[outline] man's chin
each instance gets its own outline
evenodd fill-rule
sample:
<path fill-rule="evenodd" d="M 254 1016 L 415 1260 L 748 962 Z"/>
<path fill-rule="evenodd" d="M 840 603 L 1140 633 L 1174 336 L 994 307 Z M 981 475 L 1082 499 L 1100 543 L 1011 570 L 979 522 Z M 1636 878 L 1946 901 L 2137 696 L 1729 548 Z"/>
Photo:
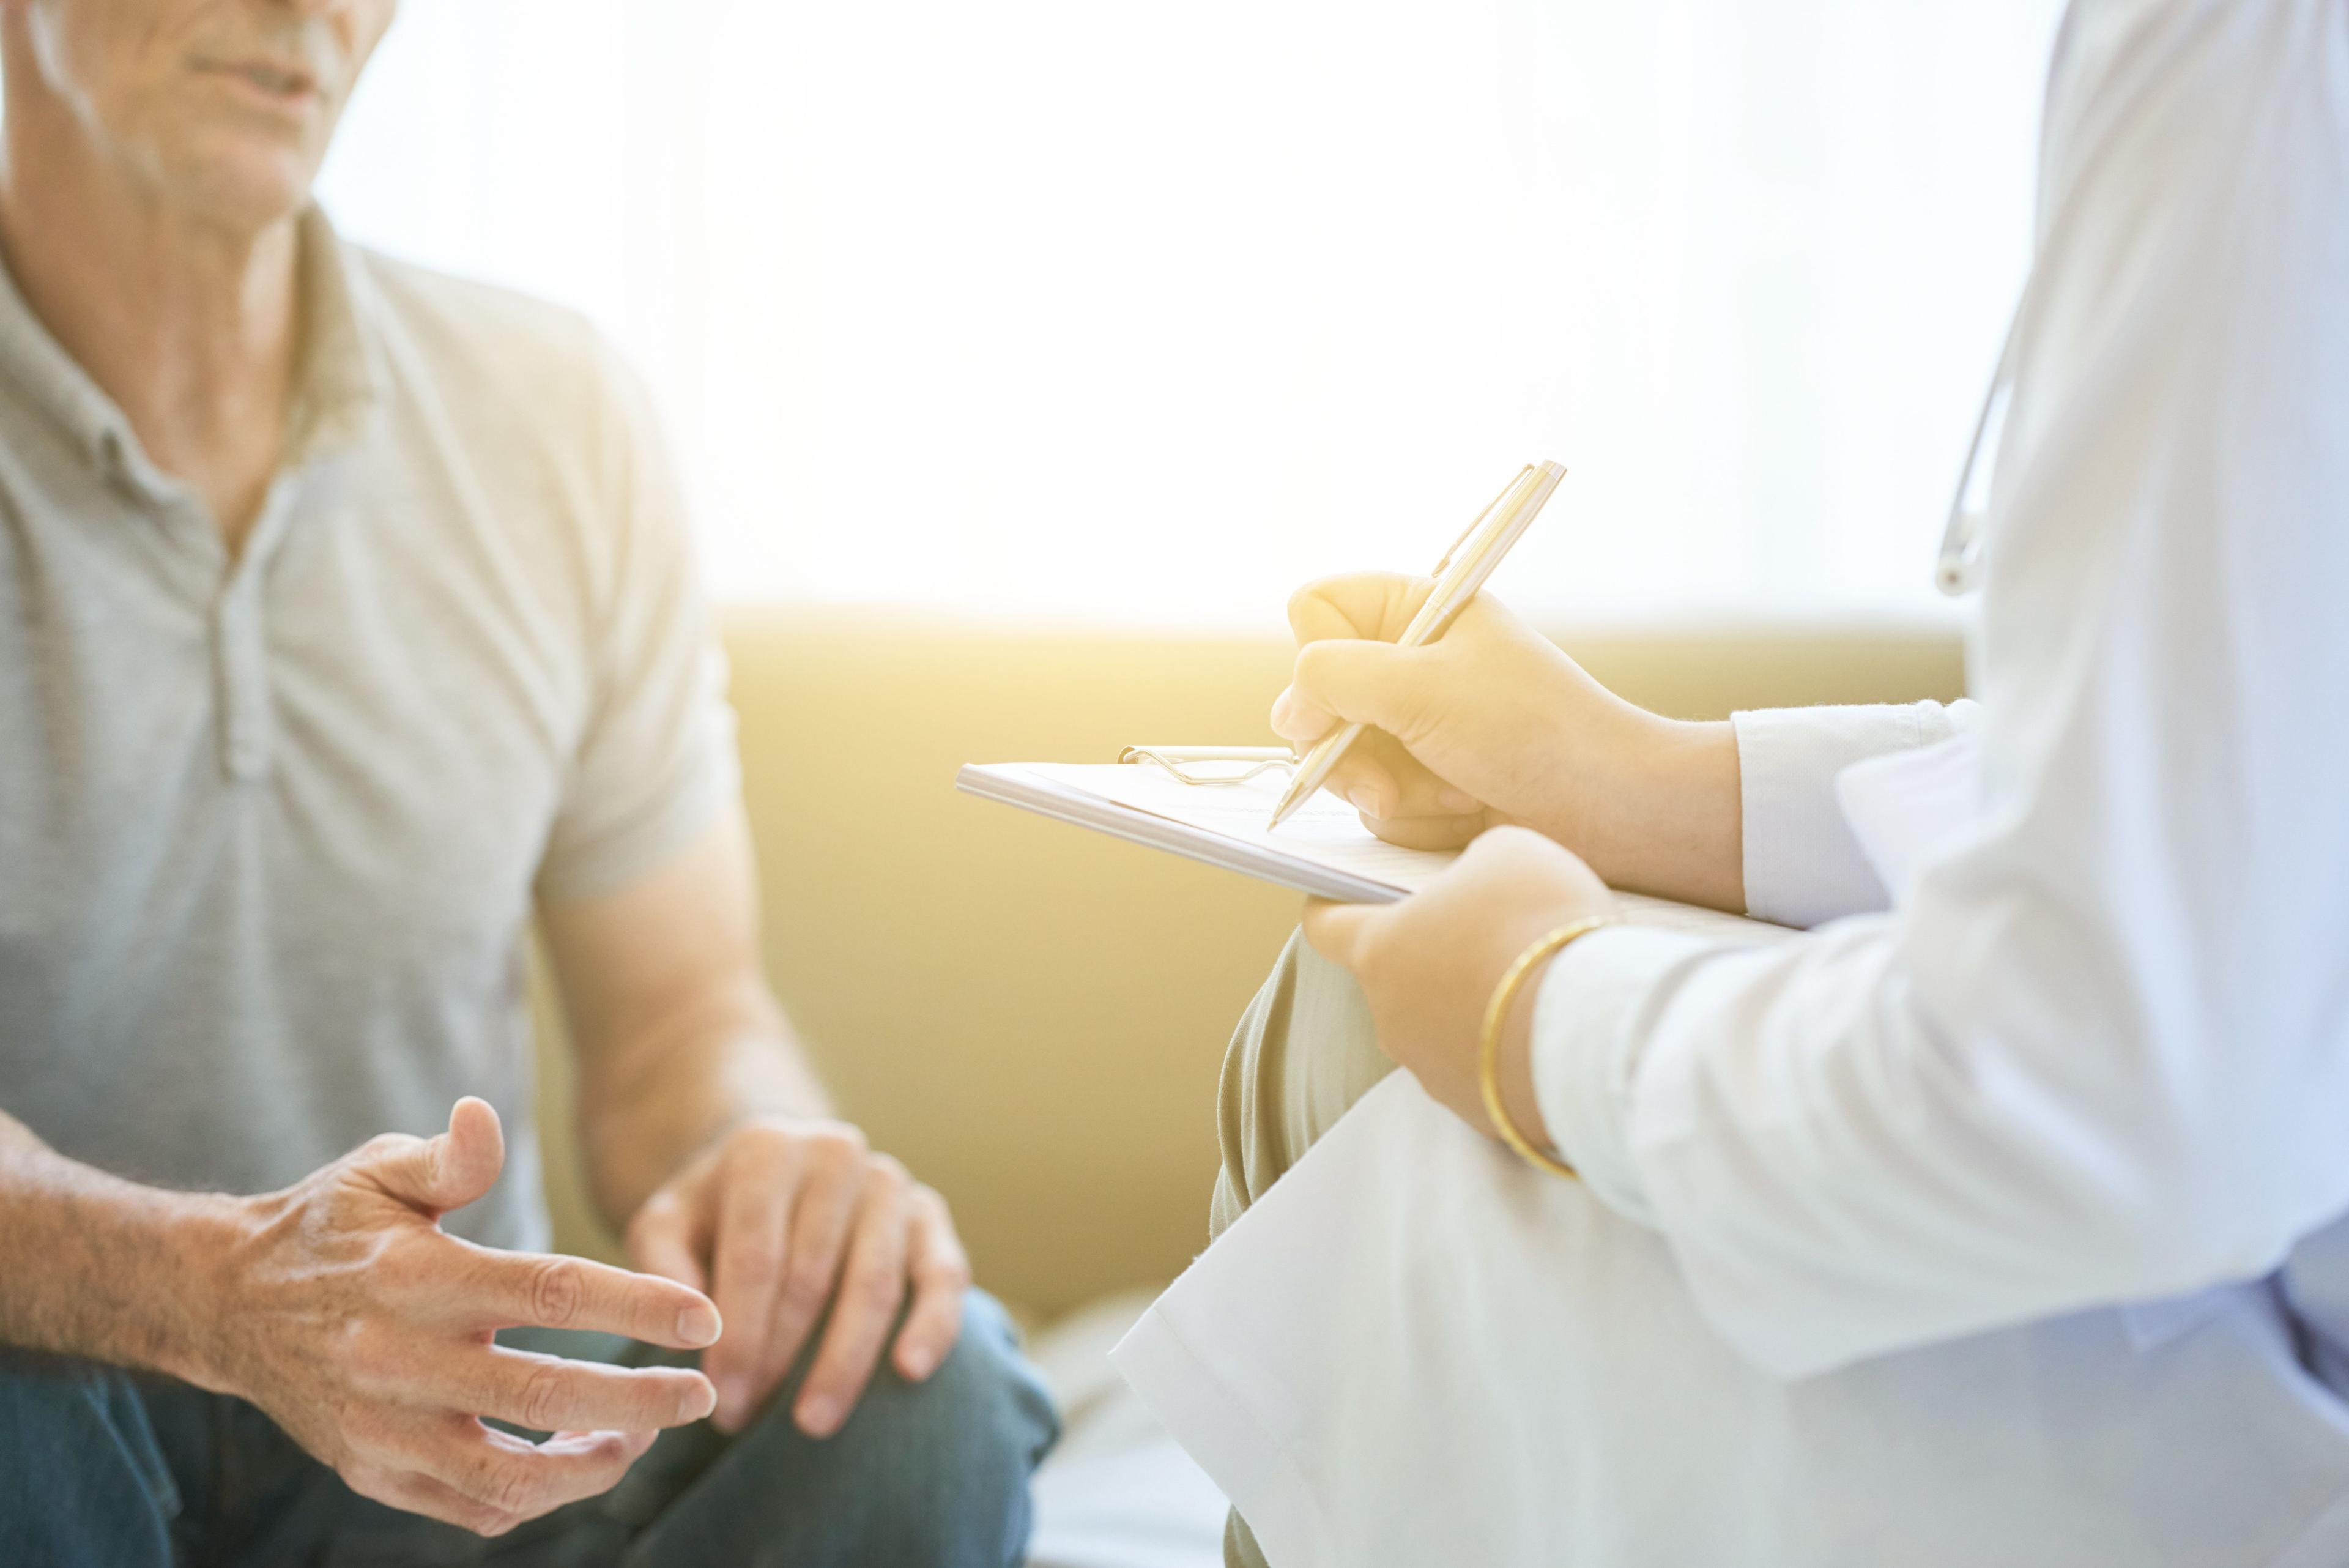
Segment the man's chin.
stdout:
<path fill-rule="evenodd" d="M 174 204 L 207 223 L 236 232 L 257 234 L 299 212 L 308 202 L 318 161 L 305 150 L 282 144 L 255 146 L 250 138 L 238 138 L 231 144 L 207 147 L 175 172 L 171 182 Z"/>

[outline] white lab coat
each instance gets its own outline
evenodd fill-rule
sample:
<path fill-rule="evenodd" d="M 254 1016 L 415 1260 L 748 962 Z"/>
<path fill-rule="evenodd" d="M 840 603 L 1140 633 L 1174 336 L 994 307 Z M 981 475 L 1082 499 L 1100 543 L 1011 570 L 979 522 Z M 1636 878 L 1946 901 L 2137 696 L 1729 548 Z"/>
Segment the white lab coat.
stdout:
<path fill-rule="evenodd" d="M 2013 394 L 1992 483 L 1971 705 L 1740 715 L 1747 889 L 1753 913 L 1816 930 L 1747 950 L 1632 928 L 1587 937 L 1553 965 L 1536 1008 L 1536 1076 L 1546 1118 L 1585 1185 L 1541 1180 L 1454 1123 L 1400 1075 L 1381 1086 L 1207 1254 L 1119 1350 L 1119 1365 L 1249 1518 L 1276 1568 L 1427 1563 L 1933 1568 L 1985 1563 L 2292 1568 L 2349 1564 L 2349 0 L 2075 0 L 2050 73 L 2038 251 L 2015 341 Z"/>
<path fill-rule="evenodd" d="M 1810 940 L 1757 954 L 1705 954 L 1667 936 L 1607 932 L 1568 950 L 1541 993 L 1537 1077 L 1553 1133 L 1604 1199 L 1666 1237 L 1710 1323 L 1757 1364 L 1789 1376 L 2093 1305 L 2156 1300 L 2274 1272 L 2331 1372 L 2349 1367 L 2349 10 L 2340 0 L 2080 0 L 2065 20 L 2047 108 L 2039 252 L 2017 331 L 2013 398 L 1993 484 L 1972 684 L 1982 698 L 1980 783 L 1971 821 L 1887 898 L 1837 820 L 1832 779 L 1845 759 L 1922 740 L 1947 715 L 1902 710 L 1903 732 L 1828 712 L 1742 719 L 1749 903 L 1755 913 L 1820 928 Z"/>

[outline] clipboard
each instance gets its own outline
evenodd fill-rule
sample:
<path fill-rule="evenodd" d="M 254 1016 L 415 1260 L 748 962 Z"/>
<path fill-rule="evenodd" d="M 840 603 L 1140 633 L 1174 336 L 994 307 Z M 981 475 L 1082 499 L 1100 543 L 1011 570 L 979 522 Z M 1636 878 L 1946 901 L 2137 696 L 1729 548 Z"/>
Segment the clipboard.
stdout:
<path fill-rule="evenodd" d="M 1296 760 L 1287 748 L 1142 745 L 1124 747 L 1112 763 L 1014 763 L 964 765 L 955 782 L 961 792 L 1318 897 L 1348 903 L 1389 903 L 1410 896 L 1449 867 L 1458 852 L 1407 848 L 1384 843 L 1364 827 L 1353 808 L 1327 793 L 1317 793 L 1276 833 L 1268 827 L 1268 805 L 1284 787 Z M 1763 922 L 1636 894 L 1618 892 L 1619 907 L 1627 921 L 1690 931 L 1715 940 L 1749 942 L 1784 931 Z"/>
<path fill-rule="evenodd" d="M 1288 748 L 1148 745 L 1126 747 L 1112 763 L 1016 763 L 965 765 L 957 775 L 957 790 L 1303 892 L 1347 902 L 1395 902 L 1441 872 L 1452 855 L 1385 846 L 1362 827 L 1351 808 L 1331 796 L 1321 795 L 1277 836 L 1268 826 L 1270 809 L 1296 761 Z"/>

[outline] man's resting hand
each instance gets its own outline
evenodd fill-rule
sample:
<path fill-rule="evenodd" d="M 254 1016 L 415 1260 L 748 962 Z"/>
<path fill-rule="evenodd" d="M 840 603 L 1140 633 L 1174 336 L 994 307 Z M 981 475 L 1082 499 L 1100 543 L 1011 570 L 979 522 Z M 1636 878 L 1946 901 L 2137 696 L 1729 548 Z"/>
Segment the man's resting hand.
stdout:
<path fill-rule="evenodd" d="M 485 1195 L 502 1166 L 502 1136 L 493 1109 L 471 1097 L 456 1104 L 448 1132 L 429 1139 L 382 1136 L 288 1189 L 233 1204 L 230 1239 L 212 1266 L 208 1334 L 194 1380 L 254 1402 L 360 1494 L 489 1535 L 614 1485 L 661 1429 L 708 1417 L 716 1398 L 701 1373 L 681 1368 L 626 1369 L 512 1351 L 492 1343 L 497 1329 L 526 1324 L 616 1333 L 663 1346 L 698 1349 L 719 1338 L 719 1315 L 706 1296 L 677 1282 L 574 1258 L 493 1251 L 443 1233 L 440 1216 Z M 537 1445 L 483 1424 L 484 1417 L 556 1435 Z"/>
<path fill-rule="evenodd" d="M 919 1383 L 942 1364 L 958 1336 L 970 1270 L 944 1200 L 891 1157 L 872 1151 L 857 1127 L 826 1118 L 769 1116 L 746 1119 L 718 1138 L 643 1203 L 626 1229 L 631 1259 L 640 1267 L 699 1288 L 709 1287 L 725 1311 L 729 1331 L 703 1361 L 719 1393 L 716 1425 L 730 1431 L 747 1424 L 789 1371 L 828 1307 L 831 1314 L 793 1406 L 794 1419 L 809 1434 L 828 1438 L 844 1422 L 888 1347 L 898 1375 Z"/>

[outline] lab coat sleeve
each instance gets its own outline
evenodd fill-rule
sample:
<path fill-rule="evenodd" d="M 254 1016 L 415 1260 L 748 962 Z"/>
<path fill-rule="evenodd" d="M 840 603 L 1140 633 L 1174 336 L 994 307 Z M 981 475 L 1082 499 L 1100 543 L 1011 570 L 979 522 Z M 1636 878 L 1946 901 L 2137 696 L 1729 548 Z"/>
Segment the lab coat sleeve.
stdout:
<path fill-rule="evenodd" d="M 1888 753 L 1938 743 L 1973 727 L 1979 717 L 1978 704 L 1924 702 L 1905 705 L 1829 707 L 1742 711 L 1733 715 L 1741 777 L 1744 881 L 1748 915 L 1785 925 L 1809 928 L 1841 916 L 1887 909 L 1889 897 L 1844 818 L 1835 790 L 1835 778 L 1848 764 Z"/>
<path fill-rule="evenodd" d="M 2075 7 L 2050 90 L 2038 257 L 2020 327 L 2015 388 L 1988 518 L 1980 660 L 1984 815 L 1906 884 L 1899 909 L 1855 916 L 1766 949 L 1719 949 L 1650 931 L 1604 930 L 1568 947 L 1543 979 L 1534 1019 L 1536 1087 L 1554 1137 L 1601 1199 L 1664 1236 L 1707 1320 L 1749 1359 L 1785 1376 L 2087 1307 L 2167 1296 L 2271 1270 L 2295 1240 L 2349 1208 L 2349 735 L 2341 687 L 2349 650 L 2349 9 L 2313 0 L 2226 4 L 2116 0 Z"/>

